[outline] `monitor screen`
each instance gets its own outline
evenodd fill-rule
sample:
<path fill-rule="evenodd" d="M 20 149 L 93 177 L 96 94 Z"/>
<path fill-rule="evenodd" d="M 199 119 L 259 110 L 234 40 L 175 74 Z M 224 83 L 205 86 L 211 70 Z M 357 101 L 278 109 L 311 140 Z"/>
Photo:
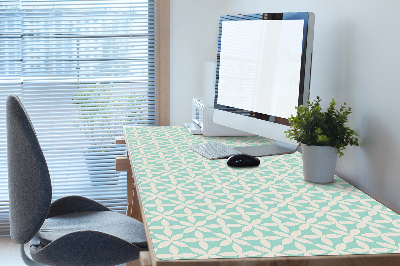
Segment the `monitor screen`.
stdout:
<path fill-rule="evenodd" d="M 314 14 L 310 12 L 290 12 L 286 13 L 269 13 L 245 15 L 231 15 L 221 16 L 217 63 L 213 121 L 218 124 L 276 140 L 280 143 L 296 146 L 296 142 L 286 138 L 285 131 L 289 126 L 287 118 L 296 113 L 296 107 L 304 104 L 309 100 L 313 38 Z M 269 152 L 257 152 L 256 154 L 270 155 Z"/>
<path fill-rule="evenodd" d="M 295 108 L 298 104 L 301 62 L 304 20 L 248 20 L 246 21 L 222 21 L 222 29 L 218 93 L 217 103 L 223 105 L 264 114 L 286 118 L 295 113 Z"/>

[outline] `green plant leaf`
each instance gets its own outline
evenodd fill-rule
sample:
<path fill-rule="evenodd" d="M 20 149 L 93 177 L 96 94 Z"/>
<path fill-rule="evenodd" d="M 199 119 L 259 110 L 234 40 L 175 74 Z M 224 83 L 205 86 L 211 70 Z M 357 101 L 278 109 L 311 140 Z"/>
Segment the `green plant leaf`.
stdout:
<path fill-rule="evenodd" d="M 340 158 L 343 154 L 343 151 L 347 145 L 355 146 L 359 146 L 358 137 L 357 133 L 346 125 L 348 119 L 348 115 L 351 114 L 351 108 L 345 103 L 340 106 L 339 110 L 336 109 L 337 102 L 333 99 L 325 112 L 322 109 L 320 105 L 321 100 L 318 96 L 313 102 L 307 101 L 308 105 L 296 107 L 297 114 L 293 115 L 289 118 L 290 128 L 285 132 L 287 137 L 307 145 L 322 146 L 331 146 L 336 148 Z"/>

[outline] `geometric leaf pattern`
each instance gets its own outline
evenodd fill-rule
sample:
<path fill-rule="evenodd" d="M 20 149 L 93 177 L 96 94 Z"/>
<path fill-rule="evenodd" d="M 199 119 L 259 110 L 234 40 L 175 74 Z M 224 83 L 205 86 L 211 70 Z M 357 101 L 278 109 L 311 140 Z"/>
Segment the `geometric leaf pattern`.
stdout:
<path fill-rule="evenodd" d="M 192 135 L 183 127 L 124 127 L 131 162 L 134 166 L 144 209 L 156 257 L 161 260 L 257 257 L 299 256 L 357 254 L 400 253 L 400 216 L 353 186 L 336 176 L 334 182 L 329 184 L 319 184 L 309 183 L 303 180 L 302 159 L 300 153 L 276 156 L 261 157 L 260 166 L 255 168 L 231 168 L 226 165 L 226 160 L 209 160 L 188 148 L 189 145 L 212 141 L 218 141 L 232 147 L 237 146 L 268 144 L 274 141 L 260 137 L 215 137 L 209 138 L 198 135 Z"/>

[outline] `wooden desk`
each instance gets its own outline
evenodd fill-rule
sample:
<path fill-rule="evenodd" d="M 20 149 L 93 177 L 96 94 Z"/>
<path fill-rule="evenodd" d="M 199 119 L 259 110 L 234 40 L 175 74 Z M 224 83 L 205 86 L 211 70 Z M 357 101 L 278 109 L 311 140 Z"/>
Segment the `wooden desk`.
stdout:
<path fill-rule="evenodd" d="M 303 181 L 301 154 L 262 157 L 260 167 L 247 169 L 226 167 L 226 160 L 209 160 L 191 151 L 188 145 L 210 141 L 220 141 L 230 146 L 265 144 L 271 141 L 258 137 L 209 138 L 191 135 L 182 127 L 125 127 L 124 132 L 130 162 L 135 171 L 135 180 L 139 195 L 138 199 L 149 243 L 149 257 L 152 265 L 322 265 L 400 265 L 400 216 L 351 185 L 336 176 L 333 184 L 317 185 Z"/>

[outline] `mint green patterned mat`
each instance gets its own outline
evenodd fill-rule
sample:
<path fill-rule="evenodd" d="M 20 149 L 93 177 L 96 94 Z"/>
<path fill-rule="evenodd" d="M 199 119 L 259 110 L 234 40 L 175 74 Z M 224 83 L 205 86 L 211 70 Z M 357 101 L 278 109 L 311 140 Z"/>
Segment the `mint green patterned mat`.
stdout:
<path fill-rule="evenodd" d="M 189 145 L 210 141 L 220 141 L 231 147 L 272 143 L 268 139 L 253 137 L 209 138 L 190 135 L 184 127 L 124 127 L 131 160 L 134 167 L 156 257 L 161 260 L 253 257 L 298 256 L 356 254 L 400 253 L 400 216 L 336 176 L 334 184 L 318 185 L 302 181 L 302 161 L 300 152 L 289 155 L 262 157 L 260 167 L 248 169 L 234 169 L 226 166 L 226 160 L 209 160 L 188 149 Z"/>

